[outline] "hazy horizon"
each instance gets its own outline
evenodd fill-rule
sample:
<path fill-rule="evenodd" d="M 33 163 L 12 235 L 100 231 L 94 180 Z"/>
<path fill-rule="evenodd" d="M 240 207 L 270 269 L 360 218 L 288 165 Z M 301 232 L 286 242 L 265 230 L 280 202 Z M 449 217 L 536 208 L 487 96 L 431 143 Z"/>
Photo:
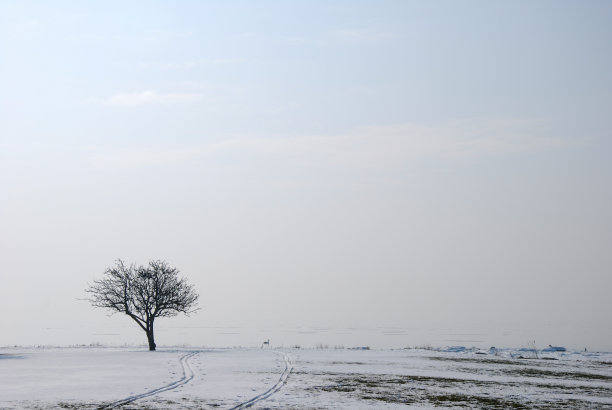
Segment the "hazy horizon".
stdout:
<path fill-rule="evenodd" d="M 190 317 L 164 321 L 159 328 L 229 326 L 256 329 L 315 327 L 431 329 L 419 336 L 397 336 L 398 347 L 424 343 L 425 336 L 447 332 L 487 334 L 521 344 L 521 340 L 612 350 L 612 216 L 612 138 L 609 119 L 612 108 L 612 3 L 603 1 L 421 2 L 412 1 L 250 2 L 3 2 L 0 8 L 0 246 L 3 263 L 0 290 L 0 345 L 97 343 L 94 333 L 116 327 L 117 340 L 131 341 L 141 331 L 123 315 L 110 318 L 84 301 L 86 287 L 119 258 L 139 264 L 161 258 L 178 268 L 199 291 L 201 311 Z M 186 333 L 184 343 L 207 344 L 202 333 Z"/>

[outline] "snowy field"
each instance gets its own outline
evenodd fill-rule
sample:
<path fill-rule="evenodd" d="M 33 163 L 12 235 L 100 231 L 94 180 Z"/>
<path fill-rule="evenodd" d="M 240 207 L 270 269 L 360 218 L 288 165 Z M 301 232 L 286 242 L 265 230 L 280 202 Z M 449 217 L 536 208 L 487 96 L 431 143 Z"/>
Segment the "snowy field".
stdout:
<path fill-rule="evenodd" d="M 583 352 L 539 352 L 538 359 L 533 358 L 533 352 L 516 350 L 482 351 L 461 348 L 441 350 L 406 349 L 396 350 L 322 349 L 226 349 L 164 348 L 153 353 L 137 348 L 14 348 L 0 348 L 0 409 L 43 409 L 58 408 L 83 409 L 122 408 L 126 409 L 257 408 L 404 408 L 408 405 L 417 408 L 444 407 L 501 408 L 612 408 L 612 354 Z"/>

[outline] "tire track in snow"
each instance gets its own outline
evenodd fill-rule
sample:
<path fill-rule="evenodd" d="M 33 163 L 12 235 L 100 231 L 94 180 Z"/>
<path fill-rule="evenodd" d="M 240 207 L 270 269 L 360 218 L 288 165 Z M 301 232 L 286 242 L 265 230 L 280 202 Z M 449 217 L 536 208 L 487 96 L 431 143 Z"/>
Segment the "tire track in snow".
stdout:
<path fill-rule="evenodd" d="M 180 357 L 179 362 L 181 365 L 183 373 L 182 377 L 178 380 L 169 384 L 160 387 L 141 394 L 131 396 L 108 404 L 99 408 L 99 410 L 111 409 L 122 406 L 143 398 L 148 397 L 170 390 L 180 387 L 190 382 L 194 377 L 194 373 L 188 362 L 190 358 L 200 353 L 200 351 L 193 351 Z"/>
<path fill-rule="evenodd" d="M 230 410 L 236 410 L 245 409 L 252 406 L 257 403 L 268 398 L 281 389 L 287 382 L 289 376 L 293 369 L 293 364 L 291 358 L 287 353 L 283 352 L 273 352 L 280 355 L 283 357 L 285 364 L 285 368 L 282 373 L 278 381 L 269 389 L 267 391 L 231 408 Z"/>

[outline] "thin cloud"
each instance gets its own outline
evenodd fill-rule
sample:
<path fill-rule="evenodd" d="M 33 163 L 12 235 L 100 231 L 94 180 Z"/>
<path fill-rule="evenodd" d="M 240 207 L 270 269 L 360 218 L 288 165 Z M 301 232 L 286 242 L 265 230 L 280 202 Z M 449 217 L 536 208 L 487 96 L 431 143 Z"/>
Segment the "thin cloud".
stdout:
<path fill-rule="evenodd" d="M 33 19 L 28 19 L 24 20 L 18 21 L 8 25 L 8 30 L 11 35 L 17 37 L 31 37 L 38 36 L 41 32 L 42 26 L 39 20 Z"/>
<path fill-rule="evenodd" d="M 164 71 L 187 71 L 211 65 L 230 64 L 237 64 L 247 62 L 247 60 L 242 58 L 214 58 L 216 59 L 187 61 L 179 62 L 165 62 L 159 63 L 143 62 L 139 64 L 142 69 L 152 69 Z"/>
<path fill-rule="evenodd" d="M 394 37 L 393 33 L 373 27 L 367 27 L 365 28 L 350 28 L 338 29 L 307 36 L 287 36 L 281 37 L 281 41 L 291 45 L 299 46 L 304 45 L 312 45 L 321 47 L 334 46 L 355 46 L 371 44 L 390 39 Z"/>
<path fill-rule="evenodd" d="M 334 166 L 367 167 L 387 167 L 421 159 L 434 159 L 448 161 L 459 159 L 519 155 L 525 153 L 562 149 L 570 145 L 570 141 L 547 134 L 540 130 L 537 122 L 522 120 L 506 120 L 482 119 L 459 122 L 442 126 L 433 126 L 409 124 L 364 127 L 345 134 L 329 136 L 302 136 L 282 138 L 235 138 L 211 144 L 197 145 L 176 149 L 152 150 L 136 150 L 106 153 L 95 158 L 98 163 L 126 166 L 158 165 L 195 160 L 206 157 L 221 157 L 228 158 L 246 155 L 252 158 L 275 160 L 291 159 L 302 163 L 323 164 Z"/>
<path fill-rule="evenodd" d="M 386 166 L 421 159 L 433 159 L 446 160 L 503 156 L 559 149 L 570 145 L 567 140 L 539 132 L 537 123 L 523 120 L 477 120 L 450 124 L 446 126 L 431 126 L 412 124 L 364 127 L 347 134 L 331 136 L 303 136 L 287 138 L 247 138 L 230 140 L 216 146 L 218 150 L 242 151 L 264 156 L 281 157 L 290 156 L 295 159 L 320 163 L 354 166 Z"/>
<path fill-rule="evenodd" d="M 328 36 L 331 40 L 338 43 L 353 44 L 360 44 L 376 42 L 382 40 L 392 38 L 393 34 L 386 31 L 382 31 L 371 28 L 354 28 L 352 29 L 343 29 L 331 31 Z"/>
<path fill-rule="evenodd" d="M 153 91 L 141 91 L 143 92 L 126 93 L 122 93 L 112 96 L 105 101 L 106 104 L 124 106 L 153 105 L 170 105 L 177 104 L 194 103 L 200 101 L 203 95 L 196 93 L 160 93 Z"/>
<path fill-rule="evenodd" d="M 228 64 L 241 63 L 246 62 L 246 60 L 241 58 L 219 58 L 211 60 L 212 65 L 213 64 Z"/>
<path fill-rule="evenodd" d="M 96 104 L 100 102 L 100 99 L 96 97 L 92 96 L 91 96 L 79 101 L 83 104 Z"/>
<path fill-rule="evenodd" d="M 164 71 L 169 71 L 190 70 L 198 67 L 204 64 L 203 62 L 197 61 L 186 61 L 188 62 L 172 63 L 140 63 L 140 67 L 146 69 L 156 69 Z"/>

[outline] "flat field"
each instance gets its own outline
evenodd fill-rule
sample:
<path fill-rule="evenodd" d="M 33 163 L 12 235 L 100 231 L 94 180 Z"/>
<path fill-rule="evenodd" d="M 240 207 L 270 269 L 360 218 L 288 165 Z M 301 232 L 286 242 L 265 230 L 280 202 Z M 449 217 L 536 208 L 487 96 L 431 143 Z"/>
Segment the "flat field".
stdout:
<path fill-rule="evenodd" d="M 381 350 L 349 349 L 247 349 L 163 348 L 154 353 L 135 348 L 0 348 L 0 409 L 96 409 L 109 408 L 140 409 L 259 408 L 286 409 L 446 407 L 485 408 L 612 408 L 612 353 L 564 352 L 539 353 L 537 360 L 529 351 L 500 350 L 493 352 L 470 349 L 427 350 L 419 349 Z"/>

